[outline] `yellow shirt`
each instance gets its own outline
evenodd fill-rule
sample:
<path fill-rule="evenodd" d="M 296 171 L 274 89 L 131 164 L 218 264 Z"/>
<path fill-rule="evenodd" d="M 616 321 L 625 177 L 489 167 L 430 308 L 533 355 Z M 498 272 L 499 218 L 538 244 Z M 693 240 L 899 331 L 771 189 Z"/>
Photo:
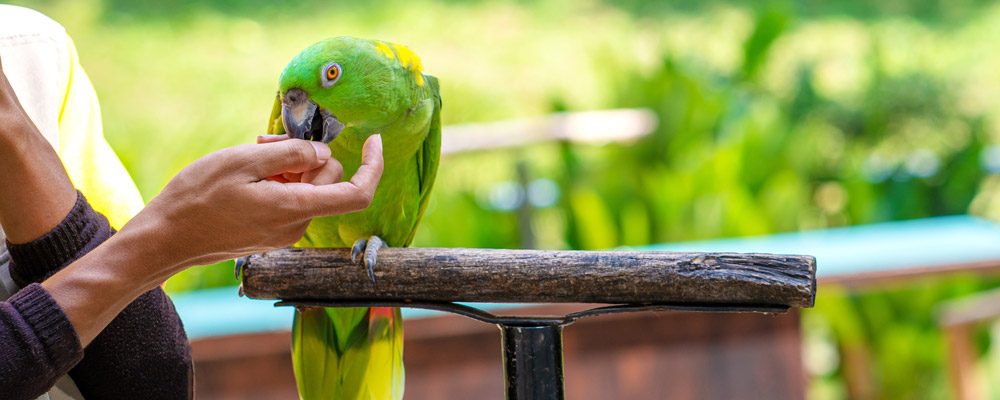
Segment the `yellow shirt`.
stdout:
<path fill-rule="evenodd" d="M 64 164 L 73 183 L 87 198 L 94 209 L 108 217 L 112 226 L 118 229 L 142 209 L 143 202 L 138 190 L 129 174 L 103 136 L 103 129 L 99 104 L 96 93 L 89 79 L 77 60 L 76 50 L 67 35 L 68 50 L 72 67 L 63 104 L 59 110 L 57 151 Z"/>
<path fill-rule="evenodd" d="M 0 5 L 0 62 L 22 106 L 42 133 L 57 151 L 75 187 L 83 193 L 94 208 L 108 217 L 113 227 L 119 228 L 139 211 L 144 204 L 132 179 L 104 137 L 99 103 L 93 86 L 79 62 L 75 46 L 62 26 L 36 11 L 14 6 Z"/>

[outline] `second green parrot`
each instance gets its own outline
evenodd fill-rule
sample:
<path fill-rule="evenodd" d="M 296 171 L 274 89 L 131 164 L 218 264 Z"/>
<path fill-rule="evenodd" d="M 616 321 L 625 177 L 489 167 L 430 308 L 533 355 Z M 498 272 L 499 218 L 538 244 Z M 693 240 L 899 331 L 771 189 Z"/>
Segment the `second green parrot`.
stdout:
<path fill-rule="evenodd" d="M 385 246 L 408 246 L 413 239 L 416 227 L 427 205 L 439 163 L 441 140 L 440 110 L 442 105 L 436 78 L 423 74 L 421 60 L 407 47 L 386 42 L 348 37 L 338 37 L 321 41 L 305 49 L 291 60 L 279 78 L 279 90 L 269 122 L 268 133 L 329 143 L 333 156 L 343 164 L 345 177 L 352 176 L 360 166 L 362 146 L 369 135 L 382 134 L 384 172 L 369 209 L 354 213 L 314 219 L 297 247 L 352 248 L 352 254 L 360 258 L 359 268 L 366 268 L 374 284 L 378 248 Z M 401 399 L 403 394 L 404 374 L 402 360 L 402 322 L 399 308 L 304 308 L 296 312 L 293 328 L 292 356 L 300 397 L 304 399 Z"/>

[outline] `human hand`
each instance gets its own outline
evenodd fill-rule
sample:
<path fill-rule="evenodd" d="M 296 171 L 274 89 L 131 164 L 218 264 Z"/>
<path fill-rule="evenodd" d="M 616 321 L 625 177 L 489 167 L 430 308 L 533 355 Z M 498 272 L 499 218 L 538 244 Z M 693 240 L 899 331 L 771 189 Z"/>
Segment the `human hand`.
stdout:
<path fill-rule="evenodd" d="M 113 240 L 124 240 L 130 237 L 140 238 L 137 242 L 149 247 L 148 259 L 161 260 L 164 265 L 163 271 L 148 271 L 163 279 L 187 266 L 209 263 L 290 245 L 300 239 L 311 219 L 318 216 L 348 213 L 366 208 L 372 200 L 383 169 L 381 136 L 375 135 L 367 140 L 363 149 L 362 164 L 350 181 L 340 182 L 343 170 L 339 162 L 332 158 L 326 144 L 295 139 L 275 138 L 260 140 L 261 144 L 232 147 L 203 157 L 182 170 L 150 204 L 117 234 Z"/>

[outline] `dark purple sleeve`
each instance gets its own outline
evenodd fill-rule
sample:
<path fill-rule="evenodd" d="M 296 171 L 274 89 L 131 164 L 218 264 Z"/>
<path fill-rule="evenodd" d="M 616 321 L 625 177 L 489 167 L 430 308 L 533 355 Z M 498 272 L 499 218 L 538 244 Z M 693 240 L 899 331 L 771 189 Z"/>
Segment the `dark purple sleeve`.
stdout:
<path fill-rule="evenodd" d="M 191 398 L 193 391 L 192 361 L 189 343 L 174 306 L 162 289 L 157 288 L 142 295 L 125 308 L 85 349 L 83 358 L 69 373 L 85 398 L 104 399 L 174 399 Z M 43 280 L 99 245 L 114 233 L 105 217 L 92 209 L 82 195 L 78 194 L 77 201 L 70 213 L 56 228 L 37 240 L 23 245 L 8 244 L 11 257 L 11 276 L 18 285 L 22 286 Z"/>
<path fill-rule="evenodd" d="M 79 340 L 73 327 L 59 306 L 39 284 L 31 284 L 16 293 L 6 301 L 0 303 L 0 391 L 4 399 L 34 399 L 49 390 L 61 376 L 82 359 L 83 353 Z"/>

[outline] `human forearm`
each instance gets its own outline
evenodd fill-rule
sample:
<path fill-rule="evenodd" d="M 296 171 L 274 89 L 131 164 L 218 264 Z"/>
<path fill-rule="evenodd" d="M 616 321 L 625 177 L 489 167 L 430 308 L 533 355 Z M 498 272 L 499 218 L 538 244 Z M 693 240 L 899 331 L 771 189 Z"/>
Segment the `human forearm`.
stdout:
<path fill-rule="evenodd" d="M 145 292 L 156 287 L 177 269 L 177 265 L 170 265 L 152 255 L 148 248 L 157 247 L 150 242 L 158 240 L 155 234 L 150 235 L 143 232 L 132 234 L 125 232 L 118 234 L 43 282 L 43 286 L 61 307 L 76 331 L 82 346 L 86 347 L 128 304 Z"/>

